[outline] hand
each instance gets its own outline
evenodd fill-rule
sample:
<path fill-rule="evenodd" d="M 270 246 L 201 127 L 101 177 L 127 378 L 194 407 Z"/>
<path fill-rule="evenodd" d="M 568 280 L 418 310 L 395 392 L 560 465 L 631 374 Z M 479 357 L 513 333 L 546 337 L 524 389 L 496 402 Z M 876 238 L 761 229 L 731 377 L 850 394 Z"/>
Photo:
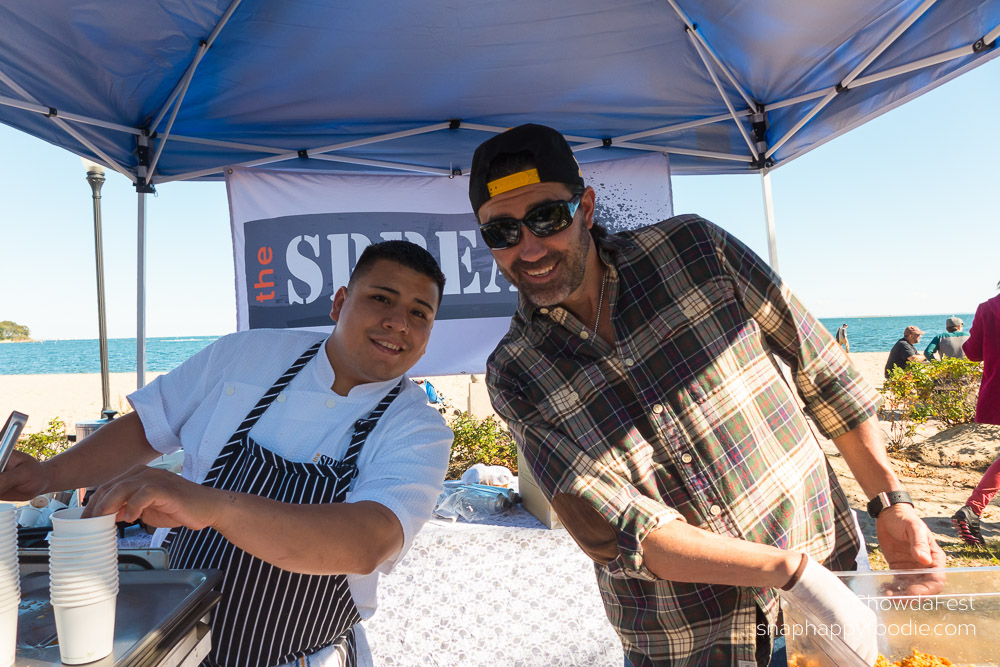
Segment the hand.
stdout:
<path fill-rule="evenodd" d="M 11 454 L 4 472 L 0 474 L 0 496 L 3 500 L 24 501 L 30 500 L 48 490 L 49 477 L 46 468 L 34 458 L 22 452 L 15 451 Z"/>
<path fill-rule="evenodd" d="M 123 475 L 99 487 L 85 509 L 83 517 L 117 514 L 117 521 L 130 522 L 140 518 L 148 525 L 156 527 L 171 527 L 184 526 L 196 531 L 215 524 L 223 492 L 196 484 L 168 471 L 138 466 Z"/>
<path fill-rule="evenodd" d="M 933 538 L 932 534 L 911 505 L 900 503 L 889 507 L 880 512 L 876 522 L 876 530 L 878 541 L 890 569 L 902 569 L 945 568 L 946 557 L 943 551 Z M 897 593 L 909 595 L 929 595 L 938 593 L 943 588 L 944 580 L 943 574 L 926 573 L 912 576 L 897 576 L 891 588 L 886 591 L 890 594 Z"/>
<path fill-rule="evenodd" d="M 866 605 L 831 571 L 810 558 L 798 582 L 788 591 L 780 591 L 780 595 L 793 604 L 807 611 L 817 621 L 825 626 L 816 636 L 817 641 L 832 641 L 836 638 L 842 641 L 871 666 L 878 657 L 876 629 L 877 615 Z"/>

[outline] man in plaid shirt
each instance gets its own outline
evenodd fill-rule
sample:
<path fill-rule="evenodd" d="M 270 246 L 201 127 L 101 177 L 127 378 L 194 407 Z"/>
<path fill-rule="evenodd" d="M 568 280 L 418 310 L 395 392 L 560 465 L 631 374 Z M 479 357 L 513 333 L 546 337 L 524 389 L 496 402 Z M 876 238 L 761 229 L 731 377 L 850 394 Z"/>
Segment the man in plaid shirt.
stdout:
<path fill-rule="evenodd" d="M 487 381 L 494 407 L 510 427 L 534 477 L 574 539 L 593 561 L 607 613 L 623 642 L 628 665 L 767 666 L 778 618 L 775 588 L 826 624 L 870 664 L 875 661 L 874 616 L 829 570 L 853 569 L 859 543 L 848 503 L 773 356 L 788 364 L 808 415 L 842 453 L 871 502 L 881 548 L 894 569 L 944 565 L 944 555 L 915 511 L 886 457 L 876 419 L 879 395 L 862 379 L 825 330 L 760 259 L 735 238 L 698 216 L 680 216 L 637 230 L 610 235 L 593 221 L 595 201 L 563 136 L 549 128 L 527 124 L 495 136 L 476 149 L 469 194 L 484 239 L 504 275 L 520 290 L 519 303 L 509 331 L 489 359 Z"/>

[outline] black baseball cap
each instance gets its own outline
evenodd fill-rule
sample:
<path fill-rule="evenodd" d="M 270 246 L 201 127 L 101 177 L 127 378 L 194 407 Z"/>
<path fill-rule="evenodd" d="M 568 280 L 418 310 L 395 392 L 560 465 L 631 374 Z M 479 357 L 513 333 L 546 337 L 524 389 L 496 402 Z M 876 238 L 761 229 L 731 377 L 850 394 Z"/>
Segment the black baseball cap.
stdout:
<path fill-rule="evenodd" d="M 544 182 L 558 182 L 573 186 L 584 187 L 584 181 L 578 162 L 564 137 L 555 129 L 535 124 L 526 124 L 508 130 L 487 140 L 477 148 L 473 157 L 470 179 L 469 195 L 473 210 L 477 214 L 480 207 L 492 197 L 530 184 Z M 499 157 L 519 153 L 529 153 L 536 167 L 487 182 L 487 175 L 493 162 Z"/>

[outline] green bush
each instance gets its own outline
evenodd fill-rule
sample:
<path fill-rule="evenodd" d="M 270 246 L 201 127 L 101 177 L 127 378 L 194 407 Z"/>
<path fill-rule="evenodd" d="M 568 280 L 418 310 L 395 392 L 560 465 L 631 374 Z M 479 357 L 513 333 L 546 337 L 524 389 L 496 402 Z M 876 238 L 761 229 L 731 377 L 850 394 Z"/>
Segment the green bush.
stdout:
<path fill-rule="evenodd" d="M 42 431 L 22 436 L 18 443 L 17 449 L 30 455 L 39 460 L 46 460 L 58 454 L 68 448 L 70 444 L 67 437 L 65 424 L 59 417 L 55 417 L 50 420 L 46 429 Z"/>
<path fill-rule="evenodd" d="M 910 445 L 917 426 L 930 420 L 940 421 L 948 427 L 973 422 L 975 417 L 975 408 L 982 376 L 982 364 L 964 359 L 947 358 L 928 362 L 909 362 L 904 369 L 896 366 L 885 381 L 882 390 L 885 400 L 880 417 L 890 425 L 889 450 L 904 448 Z"/>
<path fill-rule="evenodd" d="M 454 433 L 454 440 L 451 451 L 447 475 L 447 479 L 457 479 L 470 467 L 477 463 L 505 466 L 517 475 L 517 452 L 515 443 L 509 431 L 492 415 L 484 419 L 478 419 L 467 412 L 459 412 L 450 425 Z"/>

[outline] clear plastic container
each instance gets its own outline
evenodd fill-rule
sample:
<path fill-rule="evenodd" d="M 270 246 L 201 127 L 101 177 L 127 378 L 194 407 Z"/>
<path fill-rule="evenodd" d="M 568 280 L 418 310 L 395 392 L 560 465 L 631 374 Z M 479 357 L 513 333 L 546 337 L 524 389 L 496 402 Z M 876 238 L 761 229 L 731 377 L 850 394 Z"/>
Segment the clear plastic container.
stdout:
<path fill-rule="evenodd" d="M 1000 567 L 982 567 L 837 573 L 844 583 L 875 611 L 879 619 L 878 634 L 880 654 L 892 662 L 909 657 L 915 650 L 950 660 L 955 666 L 1000 667 Z M 830 636 L 829 629 L 806 612 L 783 600 L 786 644 L 790 667 L 866 667 L 866 663 L 840 640 Z"/>

